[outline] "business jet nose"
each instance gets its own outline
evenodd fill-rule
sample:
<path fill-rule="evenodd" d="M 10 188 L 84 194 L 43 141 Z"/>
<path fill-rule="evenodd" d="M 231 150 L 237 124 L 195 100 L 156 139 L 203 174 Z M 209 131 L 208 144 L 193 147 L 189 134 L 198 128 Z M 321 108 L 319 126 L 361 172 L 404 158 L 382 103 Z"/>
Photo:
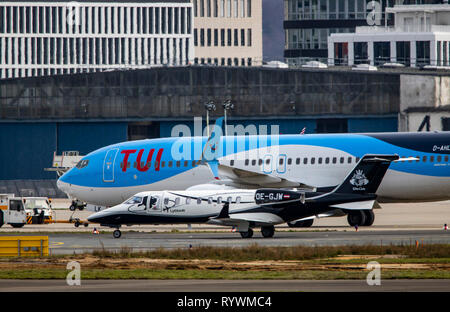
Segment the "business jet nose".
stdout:
<path fill-rule="evenodd" d="M 92 223 L 103 223 L 108 214 L 102 211 L 95 213 L 91 215 L 87 218 L 88 221 Z"/>

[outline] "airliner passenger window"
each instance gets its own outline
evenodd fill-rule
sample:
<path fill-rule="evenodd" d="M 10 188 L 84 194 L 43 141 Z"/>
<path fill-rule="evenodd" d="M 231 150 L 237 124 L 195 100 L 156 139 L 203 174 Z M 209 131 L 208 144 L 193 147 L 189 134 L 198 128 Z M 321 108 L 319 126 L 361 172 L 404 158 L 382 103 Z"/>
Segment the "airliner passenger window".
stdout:
<path fill-rule="evenodd" d="M 256 165 L 256 161 L 254 158 L 252 161 L 252 166 L 255 166 Z"/>
<path fill-rule="evenodd" d="M 301 161 L 301 159 L 300 158 L 296 158 L 296 164 L 299 165 Z"/>
<path fill-rule="evenodd" d="M 168 162 L 168 167 L 172 168 L 171 167 L 173 166 L 173 162 L 171 161 Z"/>
<path fill-rule="evenodd" d="M 191 200 L 191 198 L 187 197 L 186 200 L 186 204 L 190 204 Z"/>
<path fill-rule="evenodd" d="M 232 197 L 228 197 L 227 200 L 228 203 L 232 203 Z"/>
<path fill-rule="evenodd" d="M 441 162 L 442 161 L 442 157 L 440 156 L 437 157 L 437 162 Z"/>
<path fill-rule="evenodd" d="M 312 165 L 315 164 L 315 158 L 313 158 L 315 157 L 311 158 L 311 163 Z"/>
<path fill-rule="evenodd" d="M 333 164 L 336 164 L 337 162 L 337 158 L 335 157 L 334 156 L 332 160 Z"/>
<path fill-rule="evenodd" d="M 348 157 L 348 163 L 351 164 L 352 162 L 352 157 Z"/>
<path fill-rule="evenodd" d="M 356 157 L 356 162 L 357 164 L 360 160 L 360 157 Z"/>
<path fill-rule="evenodd" d="M 288 165 L 291 165 L 292 164 L 292 160 L 290 157 L 288 160 Z"/>
<path fill-rule="evenodd" d="M 328 164 L 330 163 L 330 158 L 328 157 L 325 158 L 325 163 Z"/>
<path fill-rule="evenodd" d="M 434 156 L 430 156 L 430 162 L 434 162 Z"/>
<path fill-rule="evenodd" d="M 230 166 L 234 166 L 234 160 L 230 160 Z"/>
<path fill-rule="evenodd" d="M 213 203 L 213 199 L 214 198 L 210 197 L 208 199 L 208 204 L 212 204 Z"/>
<path fill-rule="evenodd" d="M 184 161 L 184 167 L 188 167 L 188 161 Z"/>
<path fill-rule="evenodd" d="M 306 165 L 308 162 L 308 158 L 304 158 L 303 163 Z"/>
<path fill-rule="evenodd" d="M 319 157 L 318 160 L 318 164 L 322 164 L 322 157 Z"/>
<path fill-rule="evenodd" d="M 202 202 L 201 198 L 197 198 L 197 204 L 201 204 Z"/>
<path fill-rule="evenodd" d="M 340 159 L 340 163 L 343 164 L 344 164 L 344 157 L 341 157 Z"/>
<path fill-rule="evenodd" d="M 261 159 L 259 159 L 258 164 L 261 166 L 263 164 L 263 160 Z"/>
<path fill-rule="evenodd" d="M 176 167 L 180 167 L 181 163 L 182 162 L 178 161 L 176 163 Z"/>
<path fill-rule="evenodd" d="M 166 205 L 166 207 L 169 203 L 169 198 L 164 198 L 164 205 Z"/>
<path fill-rule="evenodd" d="M 178 196 L 175 200 L 175 205 L 179 205 L 180 203 L 180 199 Z"/>
<path fill-rule="evenodd" d="M 239 196 L 237 197 L 236 198 L 236 204 L 239 204 L 241 201 L 241 197 Z"/>
<path fill-rule="evenodd" d="M 427 156 L 423 156 L 422 161 L 425 162 L 427 161 Z"/>
<path fill-rule="evenodd" d="M 164 168 L 165 166 L 165 161 L 162 161 L 161 163 L 161 167 Z"/>
<path fill-rule="evenodd" d="M 249 165 L 249 161 L 247 158 L 245 161 L 245 166 L 248 166 Z"/>
<path fill-rule="evenodd" d="M 220 204 L 222 204 L 222 197 L 218 197 L 217 199 L 217 203 Z"/>
<path fill-rule="evenodd" d="M 279 164 L 282 165 L 283 165 L 284 161 L 284 158 L 280 158 L 279 160 Z"/>
<path fill-rule="evenodd" d="M 196 160 L 192 161 L 192 167 L 195 167 L 196 165 L 196 161 L 194 161 Z"/>
<path fill-rule="evenodd" d="M 155 161 L 155 168 L 158 168 L 160 164 L 158 161 Z"/>
<path fill-rule="evenodd" d="M 419 162 L 420 160 L 420 156 L 416 156 L 415 159 L 416 157 L 416 162 Z"/>
<path fill-rule="evenodd" d="M 266 164 L 270 164 L 270 158 L 267 158 L 266 160 Z"/>
<path fill-rule="evenodd" d="M 447 162 L 448 162 L 449 158 L 449 156 L 445 156 L 444 161 Z"/>

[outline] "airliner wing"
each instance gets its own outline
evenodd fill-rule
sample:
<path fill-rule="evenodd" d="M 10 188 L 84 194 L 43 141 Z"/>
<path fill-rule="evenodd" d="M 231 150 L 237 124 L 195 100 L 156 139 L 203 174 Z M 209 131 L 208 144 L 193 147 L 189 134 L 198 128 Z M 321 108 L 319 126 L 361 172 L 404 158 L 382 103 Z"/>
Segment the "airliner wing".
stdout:
<path fill-rule="evenodd" d="M 247 185 L 255 187 L 282 187 L 305 188 L 314 188 L 300 182 L 278 177 L 273 175 L 250 171 L 242 169 L 232 167 L 222 164 L 218 163 L 214 164 L 210 163 L 209 165 L 213 174 L 218 181 L 222 181 L 222 184 L 232 184 Z M 213 169 L 214 166 L 217 166 L 217 169 Z"/>

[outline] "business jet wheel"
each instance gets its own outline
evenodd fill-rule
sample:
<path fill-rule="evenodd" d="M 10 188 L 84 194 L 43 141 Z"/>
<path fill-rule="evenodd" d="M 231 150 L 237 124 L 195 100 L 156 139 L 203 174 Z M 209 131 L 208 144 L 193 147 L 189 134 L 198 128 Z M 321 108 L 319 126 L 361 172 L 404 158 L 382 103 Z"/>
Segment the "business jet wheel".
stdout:
<path fill-rule="evenodd" d="M 26 224 L 24 223 L 10 223 L 10 225 L 14 228 L 20 228 L 24 226 Z"/>
<path fill-rule="evenodd" d="M 113 233 L 113 237 L 116 238 L 120 238 L 121 236 L 121 231 L 117 229 L 117 231 L 116 229 Z"/>
<path fill-rule="evenodd" d="M 364 212 L 359 210 L 355 211 L 353 211 L 349 213 L 348 214 L 347 219 L 350 226 L 354 226 L 359 225 L 357 226 L 362 226 L 365 224 L 366 220 L 366 216 Z"/>
<path fill-rule="evenodd" d="M 274 226 L 266 226 L 261 228 L 261 232 L 264 238 L 270 238 L 274 236 L 275 230 Z"/>
<path fill-rule="evenodd" d="M 253 231 L 250 227 L 247 232 L 240 232 L 241 237 L 244 238 L 252 238 L 253 234 Z"/>
<path fill-rule="evenodd" d="M 375 216 L 373 210 L 364 210 L 364 215 L 365 213 L 366 220 L 364 224 L 364 226 L 372 226 L 374 222 L 375 218 Z"/>

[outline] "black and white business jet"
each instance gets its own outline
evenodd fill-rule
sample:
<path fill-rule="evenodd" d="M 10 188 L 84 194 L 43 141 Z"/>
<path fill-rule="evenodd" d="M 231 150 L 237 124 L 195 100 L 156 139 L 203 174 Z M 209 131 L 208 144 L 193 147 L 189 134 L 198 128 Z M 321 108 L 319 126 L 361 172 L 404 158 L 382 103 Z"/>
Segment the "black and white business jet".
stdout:
<path fill-rule="evenodd" d="M 243 238 L 252 238 L 254 228 L 260 227 L 263 237 L 273 237 L 275 230 L 274 225 L 310 218 L 322 214 L 347 214 L 350 224 L 365 224 L 373 222 L 373 209 L 376 198 L 375 194 L 391 163 L 399 159 L 398 155 L 364 155 L 340 185 L 336 187 L 314 189 L 310 190 L 292 189 L 259 189 L 255 190 L 241 189 L 231 189 L 180 191 L 140 192 L 123 203 L 93 214 L 88 218 L 89 222 L 98 223 L 103 226 L 116 228 L 113 234 L 116 239 L 122 235 L 119 229 L 122 225 L 155 224 L 186 224 L 203 223 L 236 228 Z"/>

